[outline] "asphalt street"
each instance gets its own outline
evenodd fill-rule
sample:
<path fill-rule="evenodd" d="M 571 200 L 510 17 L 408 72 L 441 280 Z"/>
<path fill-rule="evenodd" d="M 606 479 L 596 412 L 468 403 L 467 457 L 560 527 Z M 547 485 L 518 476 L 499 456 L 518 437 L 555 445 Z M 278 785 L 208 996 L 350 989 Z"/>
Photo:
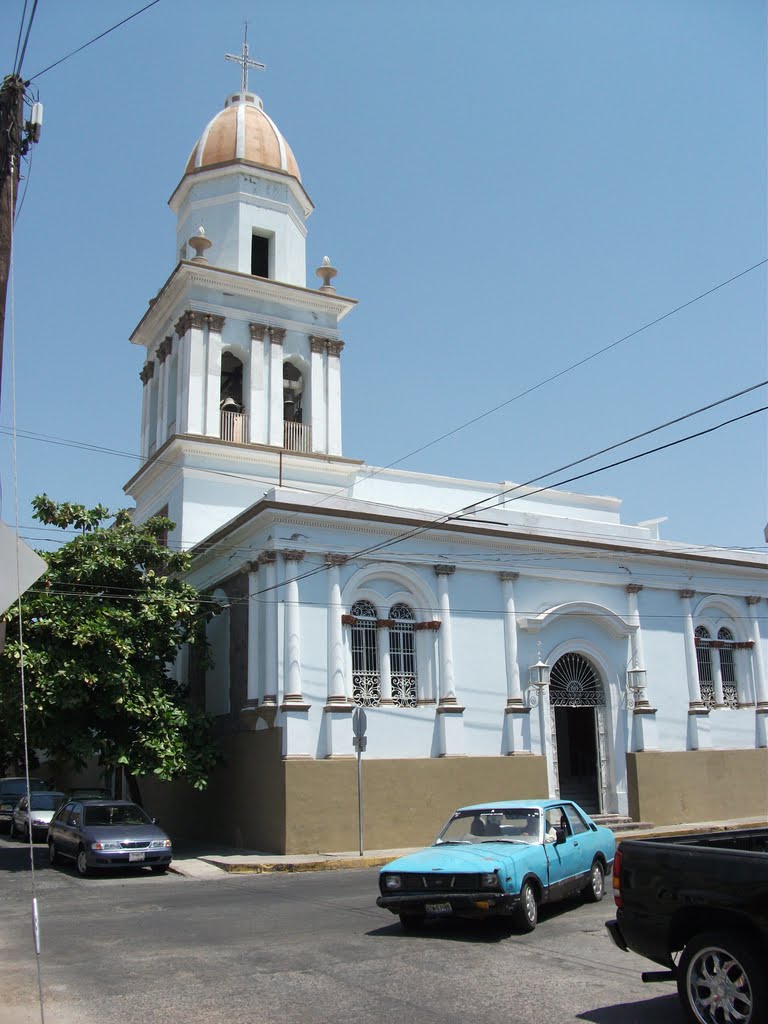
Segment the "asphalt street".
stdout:
<path fill-rule="evenodd" d="M 602 923 L 613 913 L 612 899 L 590 906 L 575 900 L 543 910 L 537 930 L 525 936 L 493 923 L 436 922 L 415 934 L 403 934 L 396 918 L 376 907 L 376 869 L 269 875 L 223 875 L 211 880 L 128 872 L 81 879 L 72 867 L 50 868 L 44 845 L 35 846 L 35 875 L 41 925 L 41 973 L 45 1024 L 86 1024 L 143 1020 L 159 1024 L 353 1024 L 450 1024 L 520 1022 L 619 1024 L 683 1024 L 673 985 L 643 985 L 639 974 L 651 964 L 613 948 Z M 27 847 L 0 837 L 0 1021 L 4 1024 L 32 1024 L 41 1020 L 31 918 L 31 874 Z"/>

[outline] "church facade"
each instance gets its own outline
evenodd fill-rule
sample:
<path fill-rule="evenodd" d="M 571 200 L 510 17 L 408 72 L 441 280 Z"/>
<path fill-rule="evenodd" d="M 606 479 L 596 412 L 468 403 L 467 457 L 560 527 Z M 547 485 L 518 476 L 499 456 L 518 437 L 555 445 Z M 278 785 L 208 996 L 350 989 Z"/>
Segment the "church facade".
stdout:
<path fill-rule="evenodd" d="M 335 270 L 325 259 L 315 287 L 307 286 L 305 240 L 312 207 L 290 147 L 245 82 L 203 130 L 169 203 L 177 218 L 177 264 L 130 338 L 145 350 L 141 428 L 142 467 L 126 485 L 139 521 L 164 510 L 177 525 L 168 540 L 194 555 L 189 580 L 223 606 L 208 628 L 214 664 L 206 670 L 183 653 L 174 670 L 213 715 L 227 756 L 204 794 L 148 782 L 148 800 L 176 834 L 205 836 L 272 853 L 357 848 L 357 776 L 352 713 L 362 707 L 367 721 L 363 779 L 366 847 L 385 848 L 423 844 L 457 805 L 477 800 L 564 795 L 597 813 L 668 823 L 765 814 L 768 804 L 767 560 L 765 556 L 672 543 L 658 537 L 658 522 L 624 524 L 618 499 L 373 467 L 342 453 L 342 321 L 357 303 L 334 289 Z"/>

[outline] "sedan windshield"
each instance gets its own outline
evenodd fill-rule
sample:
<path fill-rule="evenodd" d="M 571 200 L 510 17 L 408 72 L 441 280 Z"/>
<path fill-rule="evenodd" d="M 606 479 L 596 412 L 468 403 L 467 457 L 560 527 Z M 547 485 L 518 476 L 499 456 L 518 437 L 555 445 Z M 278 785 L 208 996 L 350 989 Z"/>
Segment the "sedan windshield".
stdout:
<path fill-rule="evenodd" d="M 32 810 L 43 811 L 55 811 L 64 801 L 64 794 L 60 792 L 36 792 L 31 794 L 31 806 Z"/>
<path fill-rule="evenodd" d="M 132 804 L 116 804 L 112 805 L 102 805 L 88 806 L 84 808 L 84 825 L 89 826 L 111 826 L 142 825 L 151 824 L 150 819 L 138 805 Z"/>
<path fill-rule="evenodd" d="M 435 845 L 448 843 L 473 844 L 488 842 L 502 842 L 535 844 L 541 842 L 541 828 L 542 814 L 539 808 L 524 808 L 502 809 L 487 808 L 478 810 L 457 812 L 448 823 L 435 841 Z"/>

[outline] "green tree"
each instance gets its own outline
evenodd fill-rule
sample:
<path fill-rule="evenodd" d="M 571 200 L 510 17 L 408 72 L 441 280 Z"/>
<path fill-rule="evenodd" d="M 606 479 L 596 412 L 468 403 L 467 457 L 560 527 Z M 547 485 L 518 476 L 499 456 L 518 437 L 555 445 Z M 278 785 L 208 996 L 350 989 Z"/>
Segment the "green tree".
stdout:
<path fill-rule="evenodd" d="M 68 503 L 55 503 L 45 495 L 33 499 L 34 517 L 45 524 L 81 532 L 54 552 L 42 552 L 50 569 L 21 599 L 21 638 L 18 606 L 5 613 L 6 641 L 0 662 L 0 768 L 20 759 L 23 747 L 21 705 L 21 650 L 22 644 L 29 748 L 43 749 L 51 762 L 82 767 L 93 757 L 106 768 L 125 767 L 133 799 L 140 799 L 137 776 L 153 775 L 162 780 L 185 779 L 201 790 L 218 758 L 209 716 L 189 702 L 187 689 L 169 676 L 168 669 L 183 644 L 190 644 L 206 659 L 205 622 L 220 609 L 179 577 L 189 567 L 189 555 L 169 550 L 164 539 L 175 524 L 161 515 L 136 525 L 127 509 L 111 513 L 101 505 L 91 509 Z"/>

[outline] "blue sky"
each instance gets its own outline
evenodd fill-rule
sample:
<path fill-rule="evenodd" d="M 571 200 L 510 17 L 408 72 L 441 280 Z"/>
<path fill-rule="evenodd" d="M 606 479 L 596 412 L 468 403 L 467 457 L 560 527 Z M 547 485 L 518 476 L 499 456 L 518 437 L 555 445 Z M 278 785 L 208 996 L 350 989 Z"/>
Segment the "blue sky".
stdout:
<path fill-rule="evenodd" d="M 127 25 L 33 82 L 45 107 L 45 122 L 17 227 L 15 262 L 15 330 L 18 427 L 49 439 L 18 441 L 19 498 L 24 537 L 41 546 L 47 534 L 30 528 L 29 498 L 44 490 L 56 499 L 122 505 L 122 486 L 138 466 L 142 352 L 126 340 L 175 262 L 174 218 L 166 205 L 197 137 L 240 78 L 223 54 L 239 51 L 246 17 L 252 55 L 268 64 L 250 82 L 292 146 L 316 209 L 308 224 L 308 284 L 324 254 L 338 267 L 337 290 L 361 301 L 343 324 L 344 453 L 376 465 L 388 464 L 766 258 L 766 3 L 761 0 L 494 0 L 474 5 L 443 0 L 263 4 L 225 0 L 163 0 Z M 408 469 L 496 481 L 522 481 L 767 378 L 765 266 L 400 465 Z M 768 509 L 765 413 L 686 444 L 570 486 L 622 498 L 627 522 L 667 515 L 662 537 L 698 543 L 761 548 Z M 141 0 L 40 2 L 22 72 L 29 77 L 141 6 Z M 628 448 L 629 454 L 768 404 L 766 388 Z M 0 11 L 2 73 L 11 71 L 23 0 L 6 0 Z M 15 521 L 10 440 L 2 433 L 0 445 L 4 520 Z M 7 325 L 1 426 L 11 425 L 11 325 Z M 109 452 L 53 444 L 54 438 L 94 445 Z"/>

